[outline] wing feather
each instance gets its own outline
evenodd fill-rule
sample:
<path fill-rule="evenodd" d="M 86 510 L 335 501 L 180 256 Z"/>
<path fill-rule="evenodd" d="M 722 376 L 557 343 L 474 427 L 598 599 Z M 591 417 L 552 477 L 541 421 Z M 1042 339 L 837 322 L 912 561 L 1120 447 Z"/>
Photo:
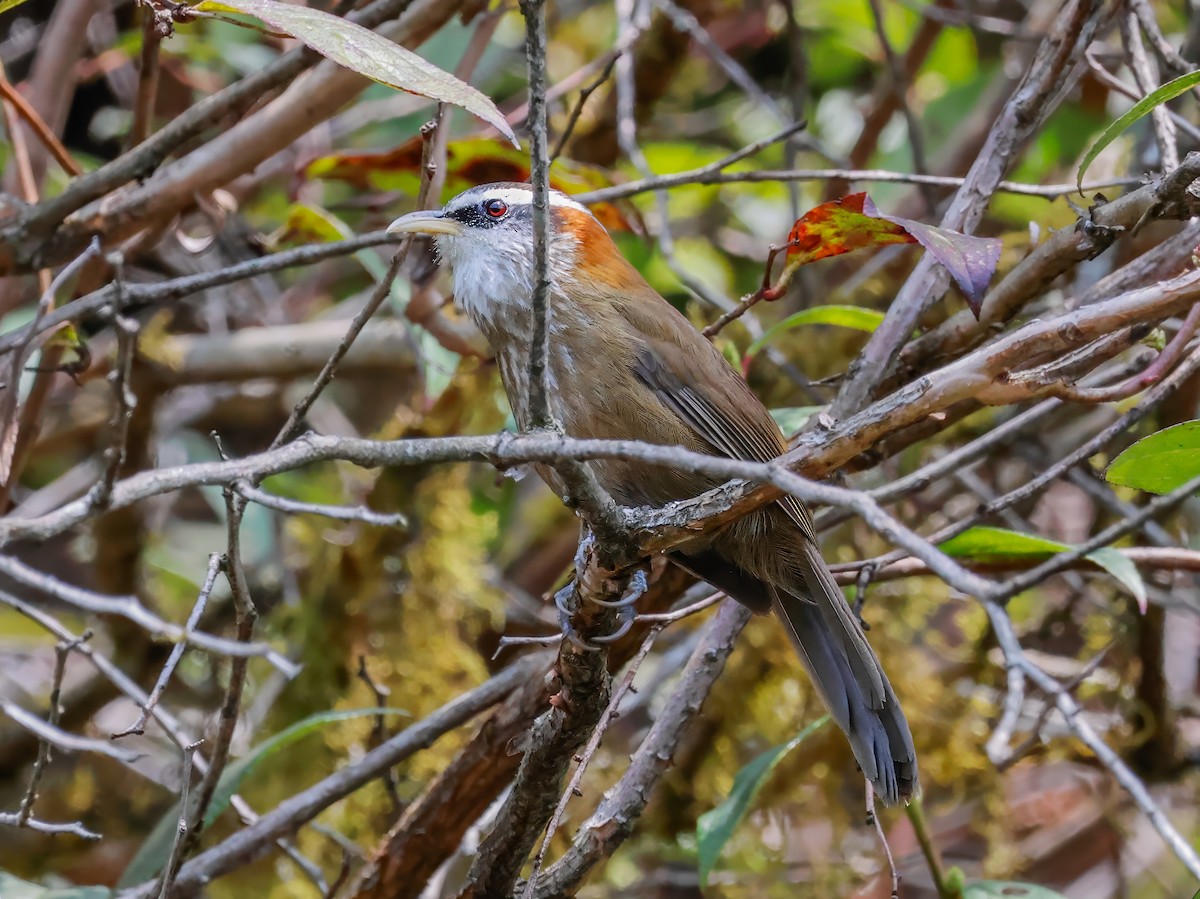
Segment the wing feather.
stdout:
<path fill-rule="evenodd" d="M 722 359 L 719 363 L 729 370 L 728 393 L 720 397 L 703 394 L 670 369 L 665 360 L 669 355 L 648 342 L 636 355 L 633 368 L 635 376 L 652 391 L 658 400 L 675 414 L 720 455 L 746 461 L 769 462 L 786 450 L 786 444 L 777 425 L 741 378 Z M 778 503 L 808 539 L 815 541 L 813 524 L 806 507 L 794 497 L 784 496 Z M 736 395 L 745 392 L 745 402 L 738 403 Z"/>

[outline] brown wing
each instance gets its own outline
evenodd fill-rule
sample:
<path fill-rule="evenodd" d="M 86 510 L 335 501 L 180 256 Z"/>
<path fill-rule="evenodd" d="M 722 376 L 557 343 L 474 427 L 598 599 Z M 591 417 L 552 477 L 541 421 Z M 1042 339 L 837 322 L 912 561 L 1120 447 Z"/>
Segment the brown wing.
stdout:
<path fill-rule="evenodd" d="M 693 331 L 697 343 L 686 351 L 677 344 L 651 339 L 637 352 L 633 368 L 635 376 L 654 393 L 655 397 L 712 447 L 714 454 L 747 461 L 769 462 L 787 449 L 786 442 L 770 414 L 741 378 L 710 343 Z M 814 528 L 808 510 L 795 498 L 786 496 L 778 503 L 808 539 L 815 542 Z"/>

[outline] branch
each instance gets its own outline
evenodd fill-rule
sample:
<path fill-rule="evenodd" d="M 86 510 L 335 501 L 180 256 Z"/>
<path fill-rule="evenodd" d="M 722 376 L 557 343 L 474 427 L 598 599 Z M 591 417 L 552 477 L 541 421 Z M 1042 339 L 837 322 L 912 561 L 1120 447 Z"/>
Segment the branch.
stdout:
<path fill-rule="evenodd" d="M 602 859 L 608 857 L 628 837 L 700 710 L 703 703 L 723 669 L 738 635 L 751 618 L 751 612 L 740 604 L 726 601 L 705 631 L 670 697 L 657 715 L 649 732 L 631 759 L 629 767 L 616 785 L 607 792 L 596 810 L 581 827 L 568 853 L 534 881 L 531 895 L 537 899 L 572 896 L 589 871 Z"/>
<path fill-rule="evenodd" d="M 512 691 L 543 670 L 547 662 L 547 654 L 535 654 L 522 659 L 479 686 L 457 697 L 423 720 L 408 727 L 365 755 L 306 790 L 285 800 L 250 826 L 246 827 L 184 864 L 176 877 L 176 889 L 183 893 L 202 887 L 218 877 L 254 861 L 270 848 L 276 838 L 292 833 L 334 803 L 356 791 L 419 750 L 426 748 L 444 734 L 466 722 L 483 710 L 500 701 Z M 120 899 L 148 899 L 155 892 L 153 883 L 120 893 Z"/>
<path fill-rule="evenodd" d="M 1013 93 L 942 220 L 941 227 L 972 234 L 1003 175 L 1043 121 L 1078 80 L 1082 70 L 1077 62 L 1098 32 L 1107 14 L 1105 3 L 1091 0 L 1075 0 L 1056 16 L 1054 29 L 1045 37 L 1020 84 Z M 872 334 L 866 346 L 852 364 L 829 414 L 837 421 L 863 408 L 891 367 L 903 344 L 908 340 L 925 308 L 945 291 L 949 279 L 944 269 L 927 255 L 921 259 L 893 301 L 883 322 Z"/>
<path fill-rule="evenodd" d="M 292 267 L 312 264 L 328 259 L 351 254 L 363 249 L 397 242 L 397 238 L 381 230 L 346 240 L 303 246 L 243 262 L 214 271 L 185 276 L 148 285 L 113 283 L 48 312 L 35 327 L 26 326 L 0 336 L 0 355 L 7 353 L 27 342 L 67 322 L 102 313 L 109 309 L 123 311 L 132 307 L 174 300 L 213 288 Z"/>

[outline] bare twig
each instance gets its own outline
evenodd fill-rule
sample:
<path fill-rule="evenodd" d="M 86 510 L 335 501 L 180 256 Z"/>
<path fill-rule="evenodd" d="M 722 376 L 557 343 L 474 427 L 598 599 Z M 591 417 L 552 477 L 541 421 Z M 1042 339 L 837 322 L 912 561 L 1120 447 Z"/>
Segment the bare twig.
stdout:
<path fill-rule="evenodd" d="M 854 182 L 894 183 L 936 187 L 961 188 L 967 179 L 953 176 L 923 175 L 877 169 L 757 169 L 733 172 L 722 171 L 732 163 L 725 159 L 679 173 L 652 176 L 578 194 L 576 199 L 588 204 L 610 202 L 653 191 L 680 186 L 772 182 L 790 183 L 839 179 Z M 997 184 L 996 192 L 1053 199 L 1074 193 L 1078 189 L 1073 182 L 1040 185 L 1002 180 Z M 1124 177 L 1085 182 L 1083 190 L 1089 192 L 1108 188 L 1138 186 L 1143 179 Z"/>
<path fill-rule="evenodd" d="M 229 679 L 220 708 L 217 731 L 209 759 L 209 769 L 200 785 L 195 806 L 190 819 L 190 830 L 184 848 L 184 856 L 194 845 L 205 825 L 205 816 L 228 760 L 229 750 L 238 721 L 242 697 L 248 671 L 248 656 L 231 658 Z M 241 525 L 246 501 L 227 488 L 225 495 L 227 547 L 221 567 L 230 588 L 236 613 L 235 637 L 238 643 L 250 644 L 258 614 L 250 593 L 241 556 Z"/>
<path fill-rule="evenodd" d="M 112 384 L 115 406 L 112 421 L 115 433 L 111 444 L 104 452 L 104 469 L 101 478 L 92 489 L 90 496 L 96 507 L 101 509 L 106 506 L 111 495 L 112 486 L 125 464 L 131 424 L 138 400 L 131 385 L 134 361 L 137 351 L 139 326 L 136 321 L 126 317 L 119 311 L 122 305 L 118 294 L 117 308 L 113 313 L 113 325 L 117 335 L 116 363 L 109 377 Z M 124 260 L 118 257 L 114 262 L 114 283 L 120 293 L 124 284 Z"/>
<path fill-rule="evenodd" d="M 357 252 L 363 249 L 397 242 L 397 238 L 381 230 L 345 240 L 302 246 L 243 262 L 214 271 L 185 276 L 149 285 L 113 283 L 50 311 L 36 328 L 28 325 L 0 336 L 0 354 L 7 353 L 65 322 L 100 313 L 114 304 L 118 312 L 137 306 L 169 301 L 228 284 L 296 266 L 307 265 Z"/>
<path fill-rule="evenodd" d="M 913 166 L 917 174 L 926 174 L 929 170 L 926 159 L 924 139 L 919 120 L 913 111 L 908 98 L 908 79 L 902 62 L 892 46 L 885 29 L 883 9 L 880 0 L 870 0 L 873 22 L 891 77 L 891 91 L 906 123 L 908 145 L 911 149 Z M 927 213 L 932 215 L 936 209 L 937 197 L 930 186 L 922 184 L 922 195 L 925 201 Z"/>
<path fill-rule="evenodd" d="M 144 733 L 145 724 L 162 695 L 187 646 L 187 642 L 179 642 L 175 646 L 163 667 L 155 684 L 146 702 L 141 705 L 141 710 L 135 722 L 122 731 L 113 733 L 112 740 L 131 735 L 140 735 Z M 196 602 L 184 628 L 185 635 L 190 636 L 194 633 L 205 610 L 217 577 L 224 565 L 224 559 L 220 554 L 214 553 L 209 556 L 207 573 Z"/>
<path fill-rule="evenodd" d="M 169 899 L 171 892 L 190 834 L 194 832 L 190 817 L 189 802 L 193 759 L 196 751 L 203 741 L 198 740 L 184 747 L 182 755 L 180 798 L 180 811 L 175 834 L 167 861 L 162 872 L 158 895 L 159 899 Z"/>
<path fill-rule="evenodd" d="M 588 100 L 596 90 L 604 84 L 611 75 L 614 65 L 620 53 L 614 52 L 609 54 L 607 61 L 599 73 L 591 83 L 582 88 L 575 104 L 549 158 L 551 164 L 560 156 L 566 143 L 570 138 Z"/>
<path fill-rule="evenodd" d="M 866 810 L 868 824 L 874 828 L 883 850 L 890 877 L 891 891 L 890 895 L 891 899 L 899 899 L 901 877 L 896 865 L 882 822 L 877 814 L 874 787 L 868 780 L 866 786 Z M 905 803 L 907 808 L 913 800 Z M 920 801 L 918 796 L 915 801 Z"/>
<path fill-rule="evenodd" d="M 1118 18 L 1123 43 L 1127 52 L 1131 71 L 1140 91 L 1146 96 L 1157 88 L 1157 76 L 1146 53 L 1139 24 L 1137 12 L 1131 7 Z M 1166 106 L 1158 105 L 1150 112 L 1158 147 L 1162 172 L 1169 172 L 1179 166 L 1179 152 L 1176 140 L 1176 129 Z"/>
<path fill-rule="evenodd" d="M 408 525 L 406 516 L 400 513 L 380 513 L 365 507 L 339 506 L 299 501 L 271 494 L 246 482 L 240 482 L 235 487 L 236 492 L 247 500 L 282 513 L 291 514 L 311 514 L 342 521 L 360 521 L 374 526 L 385 527 L 402 528 Z"/>
<path fill-rule="evenodd" d="M 135 147 L 143 142 L 150 132 L 158 94 L 159 70 L 159 49 L 163 34 L 159 26 L 157 12 L 153 7 L 146 5 L 142 10 L 142 44 L 138 76 L 138 85 L 133 118 L 128 138 L 130 147 Z"/>
<path fill-rule="evenodd" d="M 15 722 L 38 736 L 41 740 L 67 752 L 86 752 L 99 754 L 111 758 L 124 764 L 130 764 L 141 758 L 142 754 L 122 749 L 113 745 L 108 741 L 84 737 L 66 732 L 52 722 L 43 720 L 10 701 L 0 699 L 0 709 Z"/>
<path fill-rule="evenodd" d="M 699 712 L 704 700 L 723 669 L 737 636 L 750 618 L 750 611 L 738 603 L 726 602 L 709 624 L 671 695 L 656 717 L 653 725 L 631 760 L 628 768 L 617 784 L 606 792 L 597 809 L 581 827 L 567 853 L 534 881 L 532 895 L 538 899 L 546 899 L 572 892 L 598 862 L 612 853 L 628 836 L 679 746 Z"/>
<path fill-rule="evenodd" d="M 376 682 L 372 677 L 367 667 L 365 655 L 359 655 L 356 675 L 372 693 L 377 707 L 386 707 L 390 691 Z M 383 777 L 383 782 L 394 811 L 402 810 L 404 804 L 399 795 L 398 783 L 395 772 L 392 768 L 388 768 Z M 387 729 L 384 714 L 380 713 L 373 717 L 370 748 L 374 748 L 382 744 L 387 739 Z"/>
<path fill-rule="evenodd" d="M 30 127 L 33 132 L 54 157 L 64 171 L 73 176 L 79 176 L 84 172 L 53 131 L 38 112 L 9 81 L 1 63 L 0 65 L 0 95 L 6 103 L 11 104 L 15 111 Z"/>
<path fill-rule="evenodd" d="M 214 654 L 235 657 L 263 657 L 282 673 L 290 677 L 299 670 L 294 664 L 266 644 L 242 643 L 228 640 L 202 632 L 189 632 L 184 628 L 166 621 L 139 603 L 135 597 L 108 596 L 75 587 L 26 565 L 12 556 L 0 555 L 0 571 L 17 581 L 82 610 L 95 614 L 115 615 L 128 619 L 146 632 L 174 642 L 180 642 Z M 86 504 L 86 499 L 75 502 Z M 0 593 L 0 602 L 6 601 Z"/>
<path fill-rule="evenodd" d="M 55 648 L 55 664 L 48 703 L 47 725 L 57 728 L 61 710 L 61 692 L 67 661 L 72 651 L 93 635 L 88 630 L 77 639 L 57 641 Z M 32 816 L 33 807 L 38 797 L 38 790 L 47 766 L 52 758 L 52 742 L 44 739 L 39 741 L 38 754 L 33 766 L 27 787 L 16 815 L 14 825 L 18 827 L 25 826 Z"/>

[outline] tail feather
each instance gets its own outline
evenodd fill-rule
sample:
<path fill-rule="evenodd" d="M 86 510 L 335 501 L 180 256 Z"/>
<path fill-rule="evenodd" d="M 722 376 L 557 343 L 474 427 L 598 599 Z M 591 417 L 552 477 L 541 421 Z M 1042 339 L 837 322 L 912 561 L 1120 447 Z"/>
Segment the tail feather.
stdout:
<path fill-rule="evenodd" d="M 816 603 L 778 590 L 775 596 L 774 606 L 831 715 L 846 735 L 861 769 L 884 804 L 892 805 L 919 792 L 916 755 L 908 725 L 898 700 L 878 661 L 865 640 L 856 641 L 848 628 L 861 632 L 840 595 L 836 601 L 847 611 L 845 617 L 826 607 L 832 604 L 824 600 Z M 873 674 L 865 679 L 860 672 L 867 667 L 873 668 Z M 848 646 L 862 647 L 864 654 L 848 650 Z"/>
<path fill-rule="evenodd" d="M 835 721 L 845 733 L 860 766 L 882 801 L 891 805 L 919 793 L 916 756 L 909 728 L 898 700 L 862 630 L 814 545 L 807 541 L 801 568 L 786 579 L 795 586 L 782 590 L 712 552 L 672 555 L 674 562 L 758 612 L 775 611 L 789 635 L 803 663 Z"/>

